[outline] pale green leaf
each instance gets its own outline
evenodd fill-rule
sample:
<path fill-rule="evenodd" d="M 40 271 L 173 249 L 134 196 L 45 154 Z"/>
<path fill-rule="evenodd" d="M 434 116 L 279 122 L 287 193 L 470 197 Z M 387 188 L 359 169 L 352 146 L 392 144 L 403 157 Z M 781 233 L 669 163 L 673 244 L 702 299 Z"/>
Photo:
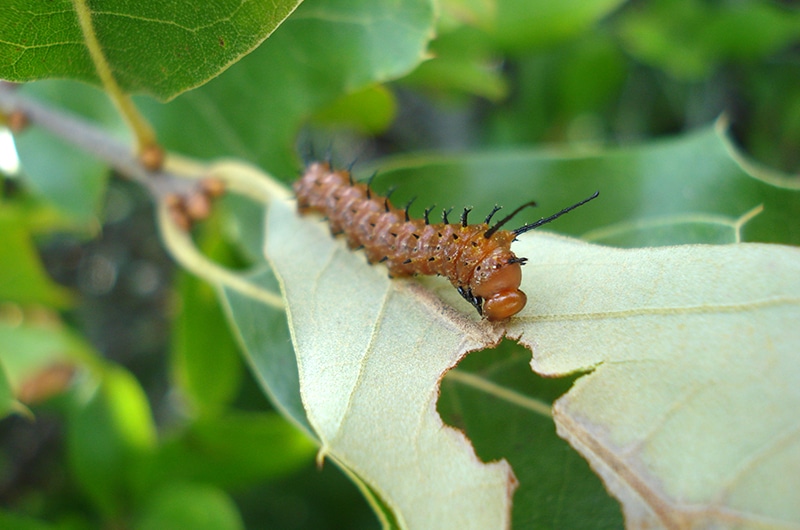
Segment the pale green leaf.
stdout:
<path fill-rule="evenodd" d="M 569 505 L 601 506 L 602 527 L 611 529 L 619 518 L 597 483 L 588 481 L 568 457 L 561 460 L 570 472 L 537 462 L 536 458 L 561 458 L 566 446 L 542 434 L 553 427 L 540 417 L 516 416 L 532 424 L 501 439 L 483 427 L 473 434 L 464 425 L 475 422 L 474 406 L 449 418 L 477 441 L 491 439 L 475 454 L 467 439 L 444 425 L 435 410 L 439 381 L 468 351 L 494 346 L 506 328 L 484 322 L 443 278 L 388 280 L 384 266 L 367 267 L 362 253 L 350 252 L 342 241 L 331 238 L 326 224 L 311 216 L 300 219 L 292 206 L 275 200 L 268 212 L 266 252 L 286 296 L 293 357 L 278 306 L 254 300 L 246 290 L 226 292 L 230 313 L 258 376 L 286 411 L 321 443 L 321 456 L 333 459 L 355 478 L 384 518 L 393 517 L 399 527 L 434 527 L 463 526 L 473 517 L 472 506 L 482 506 L 478 525 L 524 524 L 559 520 L 559 509 L 541 510 L 555 496 Z M 665 231 L 660 243 L 689 236 L 698 241 L 735 241 L 746 227 L 748 236 L 793 240 L 796 230 L 783 222 L 798 208 L 797 194 L 789 178 L 749 174 L 719 132 L 709 128 L 676 140 L 582 156 L 539 151 L 490 153 L 462 159 L 427 157 L 401 160 L 419 187 L 453 195 L 456 205 L 467 192 L 483 201 L 519 202 L 520 192 L 543 189 L 554 209 L 586 196 L 603 178 L 602 198 L 551 225 L 576 231 L 597 227 L 599 240 L 620 233 Z M 513 246 L 518 255 L 528 257 L 523 286 L 531 300 L 521 318 L 542 313 L 540 297 L 586 298 L 598 296 L 631 304 L 631 312 L 649 301 L 648 292 L 634 281 L 595 293 L 562 274 L 576 263 L 564 249 L 530 245 L 530 241 L 549 241 L 548 236 L 527 236 Z M 664 247 L 665 256 L 673 253 L 688 265 L 706 265 L 714 272 L 741 253 L 745 268 L 734 275 L 742 285 L 750 281 L 749 249 L 762 247 L 744 245 L 720 247 L 734 254 L 708 266 L 702 246 Z M 512 404 L 531 401 L 526 388 L 510 387 L 480 374 L 470 380 L 470 386 Z M 709 334 L 684 338 L 697 342 L 713 356 L 726 353 Z M 251 284 L 274 294 L 275 280 L 265 271 L 247 278 Z M 678 280 L 646 281 L 654 272 L 644 266 L 645 287 L 670 290 Z M 591 330 L 610 343 L 625 339 L 620 330 Z M 570 512 L 571 528 L 590 527 L 591 518 Z M 694 281 L 714 285 L 716 281 L 698 267 Z M 647 404 L 649 387 L 633 384 L 642 403 Z M 622 251 L 591 246 L 612 261 Z M 511 189 L 486 176 L 493 174 L 508 176 Z M 541 268 L 558 277 L 560 282 L 543 282 Z M 602 339 L 586 335 L 586 348 L 595 347 Z M 520 467 L 515 480 L 503 458 Z M 554 327 L 553 340 L 565 340 L 563 328 Z M 686 432 L 685 437 L 703 439 L 705 432 Z M 654 250 L 638 250 L 625 256 L 647 255 Z M 450 379 L 461 385 L 468 379 L 460 375 Z M 547 410 L 553 394 L 537 407 Z M 662 325 L 669 326 L 671 314 L 664 314 Z M 620 265 L 619 275 L 635 274 Z M 630 226 L 622 226 L 621 218 L 632 218 Z M 779 253 L 786 247 L 764 246 Z M 611 345 L 600 352 L 612 357 Z M 734 310 L 721 316 L 734 319 Z M 765 213 L 756 215 L 760 203 Z M 735 284 L 726 292 L 737 293 Z"/>
<path fill-rule="evenodd" d="M 800 441 L 797 416 L 800 400 L 800 251 L 792 247 L 757 244 L 667 247 L 655 249 L 617 250 L 549 236 L 521 238 L 517 248 L 522 255 L 539 255 L 535 265 L 526 267 L 523 287 L 530 295 L 529 305 L 509 324 L 508 333 L 533 349 L 533 370 L 551 376 L 591 370 L 555 406 L 557 431 L 583 454 L 623 504 L 629 528 L 720 527 L 755 528 L 765 521 L 786 529 L 800 523 L 796 493 L 800 488 Z"/>
<path fill-rule="evenodd" d="M 558 403 L 559 432 L 581 450 L 623 503 L 629 520 L 639 520 L 640 512 L 630 499 L 643 496 L 661 525 L 694 514 L 680 503 L 685 499 L 709 509 L 699 514 L 718 522 L 717 514 L 733 510 L 745 523 L 763 517 L 786 521 L 800 520 L 787 493 L 798 475 L 795 412 L 800 404 L 800 374 L 794 368 L 800 337 L 794 324 L 800 316 L 800 250 L 776 245 L 685 246 L 621 251 L 544 235 L 522 237 L 515 250 L 540 257 L 526 267 L 523 285 L 531 301 L 509 325 L 509 336 L 518 337 L 536 353 L 536 370 L 549 376 L 596 368 L 595 373 L 578 380 L 575 391 Z M 442 528 L 446 519 L 454 528 L 481 516 L 486 528 L 507 522 L 513 478 L 505 462 L 478 463 L 466 439 L 444 426 L 434 411 L 439 379 L 465 352 L 494 344 L 505 326 L 487 324 L 444 279 L 389 280 L 383 267 L 368 267 L 361 255 L 348 251 L 342 242 L 331 239 L 324 224 L 299 220 L 284 204 L 275 204 L 269 212 L 267 253 L 282 282 L 289 305 L 289 321 L 298 358 L 301 396 L 310 422 L 322 442 L 322 449 L 371 486 L 405 525 Z M 605 467 L 623 475 L 608 479 Z M 637 495 L 625 495 L 624 485 Z M 480 505 L 479 515 L 469 508 Z"/>
<path fill-rule="evenodd" d="M 506 461 L 482 464 L 464 434 L 444 425 L 435 410 L 440 378 L 467 352 L 499 341 L 500 330 L 484 323 L 478 325 L 441 302 L 414 281 L 390 282 L 382 268 L 368 268 L 361 256 L 346 250 L 340 241 L 333 241 L 323 224 L 300 220 L 286 204 L 277 202 L 269 209 L 267 254 L 276 269 L 289 303 L 289 320 L 299 368 L 300 390 L 308 419 L 321 442 L 321 450 L 363 480 L 392 510 L 403 528 L 501 528 L 509 524 L 512 493 L 516 482 Z"/>

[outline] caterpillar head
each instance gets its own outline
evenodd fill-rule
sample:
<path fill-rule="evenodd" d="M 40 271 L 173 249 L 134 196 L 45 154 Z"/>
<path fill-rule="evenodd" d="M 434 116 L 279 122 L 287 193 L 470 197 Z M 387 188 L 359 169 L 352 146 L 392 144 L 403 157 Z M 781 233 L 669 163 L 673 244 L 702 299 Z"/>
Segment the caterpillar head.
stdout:
<path fill-rule="evenodd" d="M 596 192 L 589 197 L 550 216 L 510 231 L 499 230 L 517 214 L 526 207 L 535 206 L 535 201 L 523 204 L 507 216 L 494 224 L 483 233 L 483 237 L 498 244 L 499 253 L 494 253 L 484 260 L 475 270 L 480 272 L 473 277 L 474 285 L 467 291 L 473 298 L 473 303 L 486 318 L 491 321 L 503 320 L 517 314 L 525 305 L 528 297 L 519 288 L 521 281 L 521 266 L 527 258 L 517 258 L 512 253 L 509 257 L 506 252 L 511 253 L 508 249 L 517 236 L 550 222 L 597 197 L 600 192 Z M 499 208 L 495 207 L 484 222 L 488 224 Z M 477 302 L 483 299 L 482 308 Z"/>
<path fill-rule="evenodd" d="M 472 294 L 484 300 L 482 311 L 484 316 L 491 321 L 503 320 L 512 316 L 522 310 L 526 303 L 527 297 L 524 292 L 519 289 L 522 277 L 520 260 L 497 265 L 491 269 L 476 287 L 472 289 Z"/>

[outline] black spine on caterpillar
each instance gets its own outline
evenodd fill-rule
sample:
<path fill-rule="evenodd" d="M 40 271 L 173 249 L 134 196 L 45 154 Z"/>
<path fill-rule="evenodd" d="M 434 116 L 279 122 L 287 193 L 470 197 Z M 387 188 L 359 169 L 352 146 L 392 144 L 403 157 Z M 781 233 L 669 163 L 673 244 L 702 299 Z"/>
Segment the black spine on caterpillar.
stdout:
<path fill-rule="evenodd" d="M 513 230 L 500 229 L 520 211 L 535 204 L 527 203 L 493 225 L 488 224 L 500 207 L 495 207 L 483 223 L 468 225 L 468 209 L 463 210 L 459 223 L 449 223 L 444 210 L 442 223 L 429 223 L 430 209 L 425 211 L 424 219 L 411 219 L 408 214 L 410 203 L 403 209 L 395 208 L 387 197 L 379 196 L 371 191 L 368 183 L 353 182 L 349 171 L 333 170 L 327 162 L 316 162 L 309 165 L 303 175 L 293 186 L 300 213 L 316 211 L 327 217 L 331 232 L 344 235 L 350 248 L 363 248 L 370 263 L 384 262 L 393 277 L 437 274 L 448 278 L 462 296 L 490 321 L 503 320 L 519 312 L 525 305 L 527 297 L 519 288 L 521 281 L 521 267 L 527 259 L 515 256 L 510 247 L 516 236 L 549 222 L 597 197 L 598 193 L 549 217 Z"/>

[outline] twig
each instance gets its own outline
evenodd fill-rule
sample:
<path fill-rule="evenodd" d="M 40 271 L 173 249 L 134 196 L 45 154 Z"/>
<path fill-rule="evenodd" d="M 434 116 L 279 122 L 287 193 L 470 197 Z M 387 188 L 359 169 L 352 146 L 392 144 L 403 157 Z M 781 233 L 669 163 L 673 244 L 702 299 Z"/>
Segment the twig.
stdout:
<path fill-rule="evenodd" d="M 258 170 L 241 162 L 225 161 L 209 166 L 178 157 L 168 157 L 163 170 L 148 171 L 129 147 L 108 135 L 106 131 L 74 115 L 52 108 L 18 93 L 14 84 L 0 81 L 0 114 L 9 115 L 21 112 L 29 124 L 39 126 L 87 153 L 103 161 L 118 172 L 148 189 L 156 203 L 158 225 L 164 246 L 177 262 L 191 272 L 218 286 L 232 289 L 275 308 L 283 308 L 283 302 L 279 294 L 266 290 L 237 273 L 215 264 L 198 251 L 187 231 L 191 223 L 208 215 L 211 200 L 220 194 L 226 186 L 264 204 L 273 199 L 285 199 L 289 194 L 287 190 Z M 202 196 L 209 202 L 198 205 L 197 198 Z"/>
<path fill-rule="evenodd" d="M 199 178 L 203 175 L 179 175 L 166 170 L 149 171 L 143 166 L 131 148 L 120 141 L 109 136 L 107 131 L 79 117 L 61 110 L 55 109 L 21 94 L 16 89 L 16 85 L 0 81 L 0 113 L 8 115 L 17 112 L 22 112 L 30 124 L 36 125 L 108 164 L 120 174 L 137 182 L 149 190 L 157 201 L 171 194 L 186 195 L 196 186 L 196 182 L 187 181 L 186 177 Z"/>

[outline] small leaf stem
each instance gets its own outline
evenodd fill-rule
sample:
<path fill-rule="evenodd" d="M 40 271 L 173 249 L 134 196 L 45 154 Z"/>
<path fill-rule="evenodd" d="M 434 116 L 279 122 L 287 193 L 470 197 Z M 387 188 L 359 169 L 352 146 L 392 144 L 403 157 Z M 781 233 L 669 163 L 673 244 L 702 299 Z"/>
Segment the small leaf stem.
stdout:
<path fill-rule="evenodd" d="M 134 134 L 138 145 L 138 152 L 142 153 L 149 148 L 157 147 L 158 143 L 154 131 L 150 125 L 137 109 L 130 97 L 121 89 L 114 76 L 97 37 L 92 22 L 92 13 L 87 0 L 72 0 L 84 38 L 86 46 L 94 64 L 97 73 L 106 91 Z"/>
<path fill-rule="evenodd" d="M 198 251 L 187 231 L 182 230 L 171 221 L 170 214 L 166 204 L 162 202 L 158 206 L 158 223 L 162 240 L 174 259 L 190 272 L 217 286 L 227 287 L 253 299 L 258 300 L 269 306 L 282 310 L 285 306 L 280 295 L 263 289 L 234 272 L 214 263 Z"/>

